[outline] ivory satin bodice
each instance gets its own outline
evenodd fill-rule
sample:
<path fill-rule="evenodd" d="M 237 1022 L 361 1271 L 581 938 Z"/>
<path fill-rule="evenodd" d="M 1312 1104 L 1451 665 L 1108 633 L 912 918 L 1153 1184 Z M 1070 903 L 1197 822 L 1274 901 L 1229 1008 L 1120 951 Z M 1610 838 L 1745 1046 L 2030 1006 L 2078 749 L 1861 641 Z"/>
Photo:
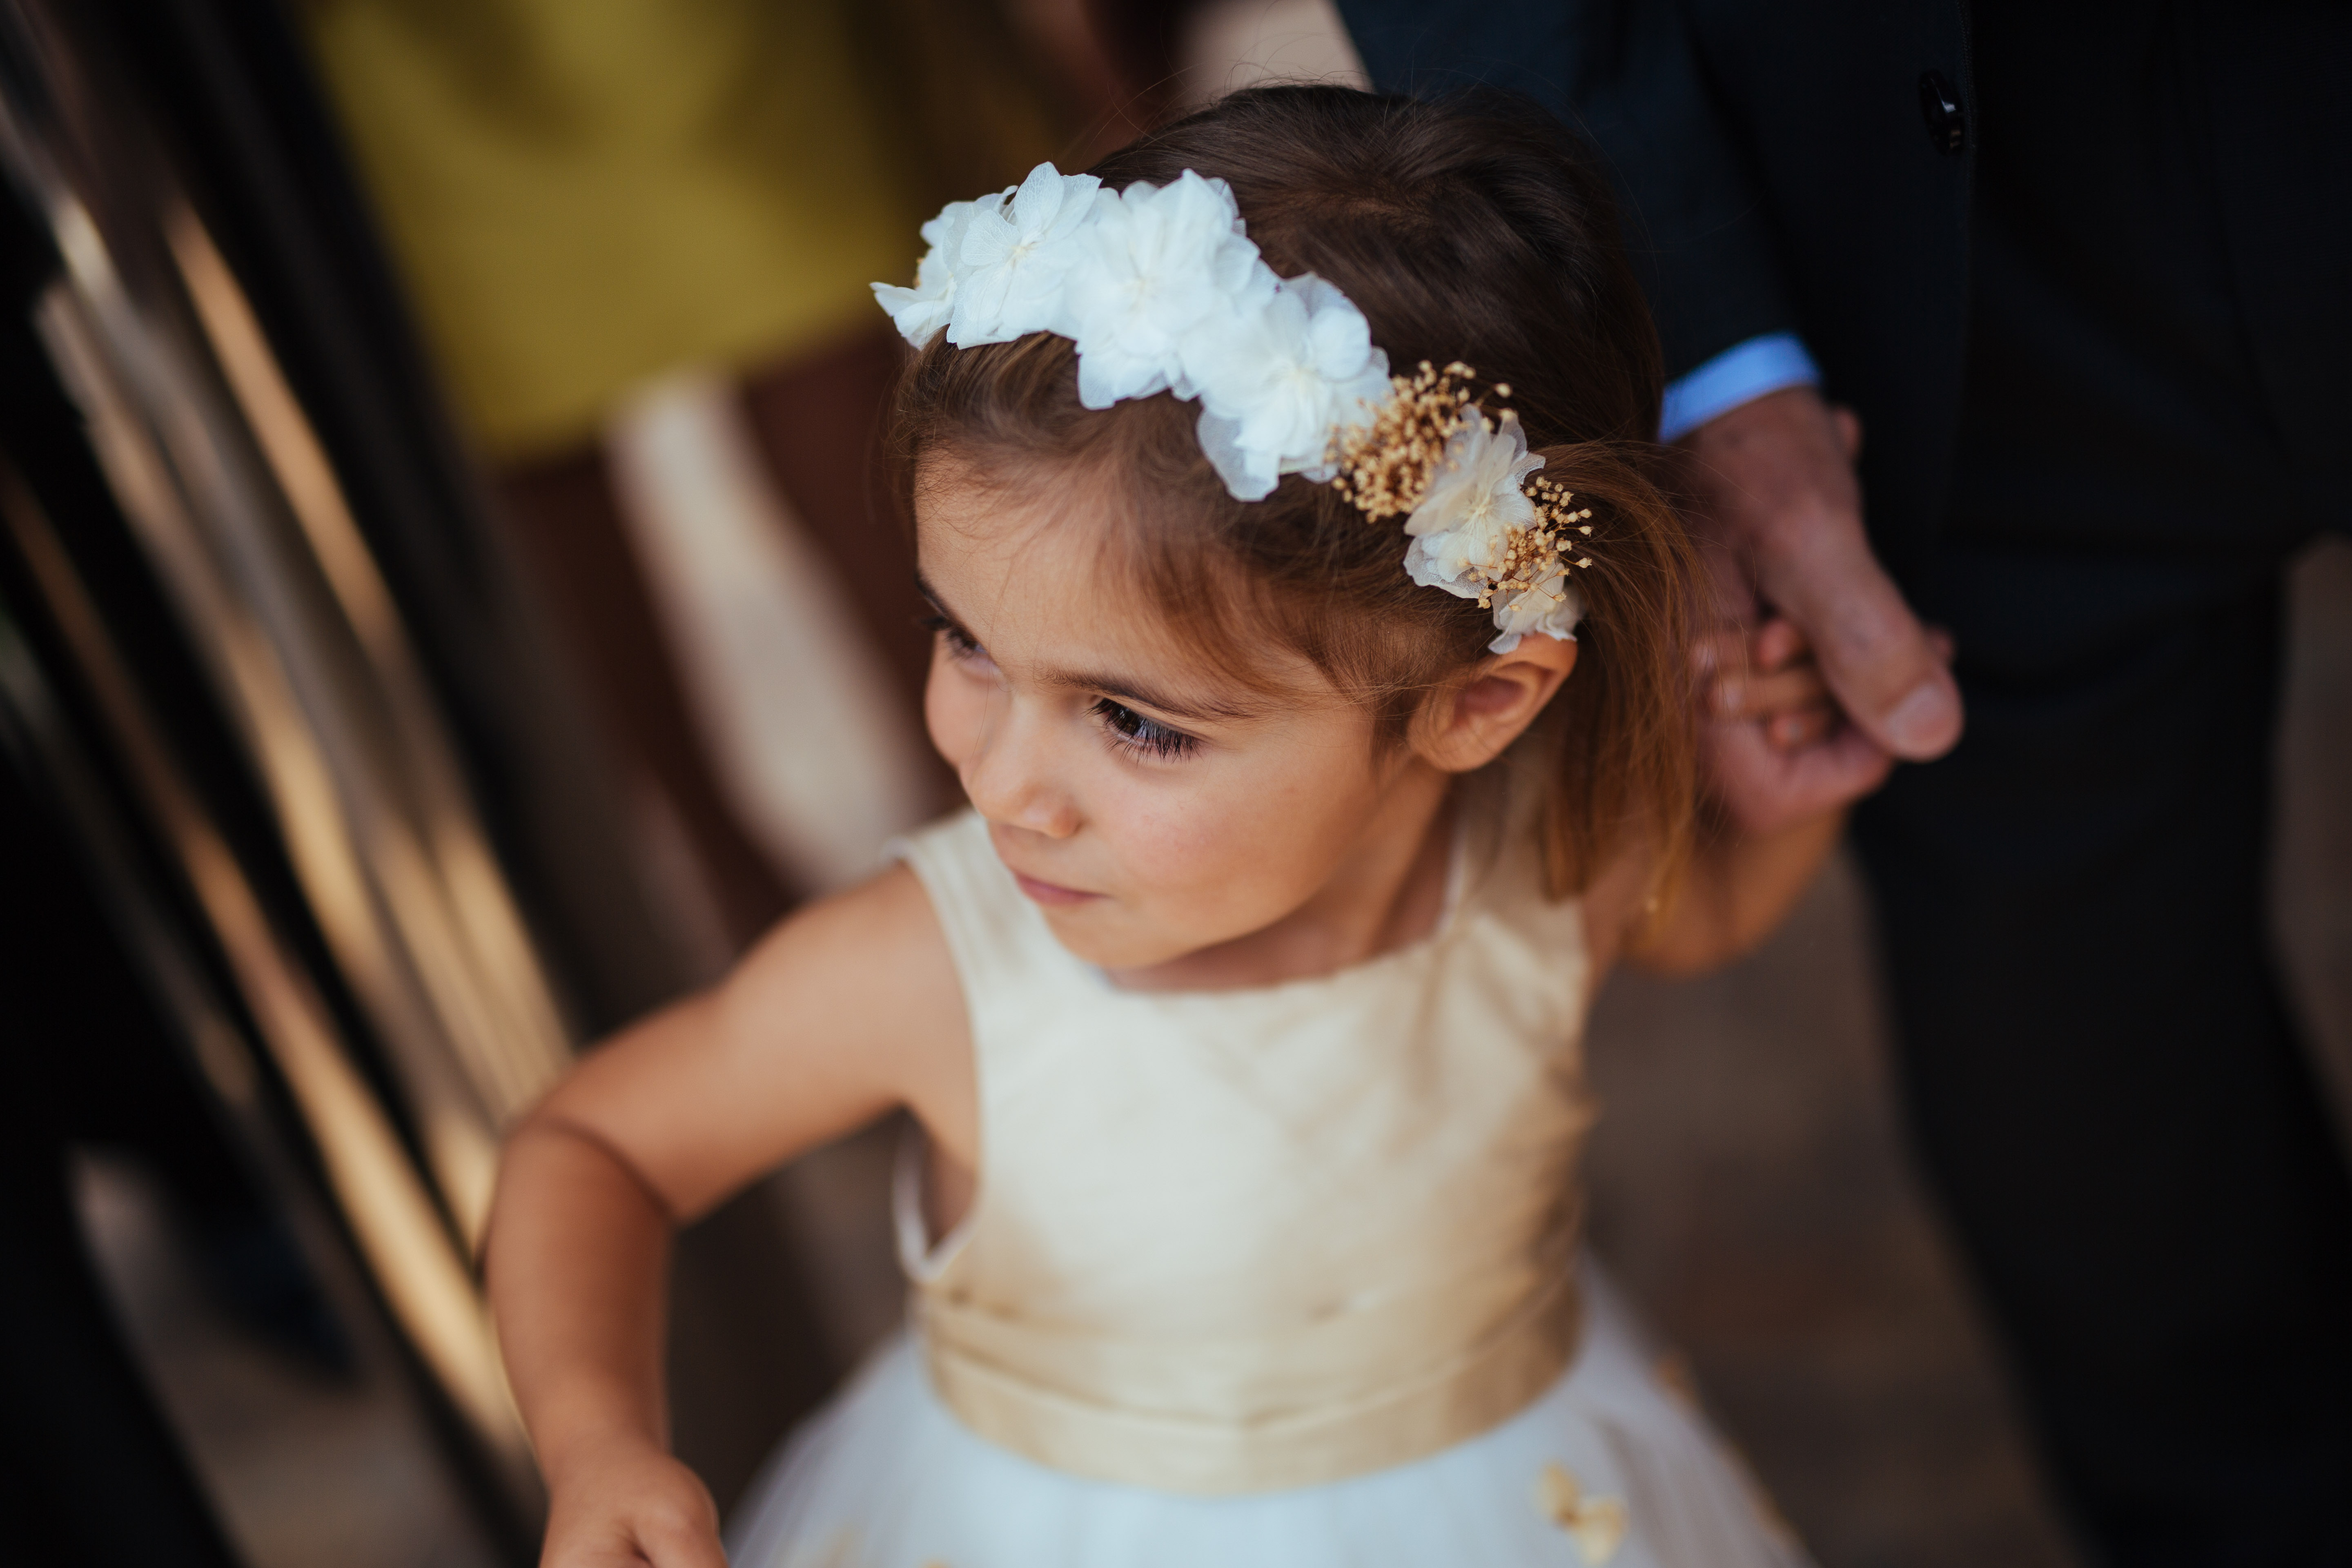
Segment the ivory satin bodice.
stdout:
<path fill-rule="evenodd" d="M 1304 1486 L 1404 1463 L 1488 1429 L 1534 1400 L 1568 1364 L 1580 1322 L 1570 1270 L 1581 1214 L 1575 1161 L 1591 1114 L 1580 1047 L 1590 984 L 1580 905 L 1546 899 L 1535 847 L 1471 830 L 1457 836 L 1444 913 L 1425 941 L 1333 974 L 1246 990 L 1155 994 L 1124 990 L 1062 948 L 992 852 L 983 821 L 967 811 L 900 845 L 935 906 L 963 985 L 976 1056 L 981 1137 L 976 1198 L 955 1235 L 927 1247 L 903 1182 L 900 1212 L 919 1328 L 936 1392 L 980 1434 L 1058 1469 L 1171 1490 L 1223 1493 Z"/>

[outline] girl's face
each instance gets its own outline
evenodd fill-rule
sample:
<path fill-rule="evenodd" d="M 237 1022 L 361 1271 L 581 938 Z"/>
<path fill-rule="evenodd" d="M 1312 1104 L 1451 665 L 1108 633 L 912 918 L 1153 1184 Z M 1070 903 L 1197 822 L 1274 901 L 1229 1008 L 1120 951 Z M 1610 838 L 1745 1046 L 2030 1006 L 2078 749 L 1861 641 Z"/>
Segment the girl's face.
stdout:
<path fill-rule="evenodd" d="M 929 461 L 918 489 L 919 556 L 940 629 L 925 701 L 929 732 L 989 826 L 995 849 L 1066 949 L 1106 970 L 1134 972 L 1255 936 L 1341 896 L 1367 868 L 1415 852 L 1444 797 L 1448 775 L 1404 747 L 1374 753 L 1371 719 L 1304 659 L 1267 646 L 1277 677 L 1274 694 L 1241 689 L 1174 648 L 1146 598 L 1097 563 L 1081 489 L 1040 485 L 1016 494 L 960 482 L 944 459 Z"/>

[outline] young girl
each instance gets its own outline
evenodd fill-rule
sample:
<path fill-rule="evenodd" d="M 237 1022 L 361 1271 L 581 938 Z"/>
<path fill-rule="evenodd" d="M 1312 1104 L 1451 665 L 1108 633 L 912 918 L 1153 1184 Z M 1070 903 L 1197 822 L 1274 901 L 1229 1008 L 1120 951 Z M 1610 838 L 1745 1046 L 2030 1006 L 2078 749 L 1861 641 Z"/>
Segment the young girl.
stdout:
<path fill-rule="evenodd" d="M 659 1302 L 667 1232 L 782 1161 L 903 1105 L 924 1130 L 898 1195 L 915 1319 L 794 1441 L 739 1521 L 734 1561 L 764 1568 L 1496 1568 L 1584 1563 L 1707 1568 L 1798 1562 L 1579 1254 L 1577 1152 L 1591 1118 L 1579 1042 L 1592 988 L 1620 957 L 1693 968 L 1733 953 L 1777 921 L 1832 843 L 1835 816 L 1762 834 L 1696 834 L 1685 545 L 1649 473 L 1661 375 L 1651 327 L 1613 240 L 1604 188 L 1548 122 L 1314 88 L 1243 93 L 1071 177 L 1044 166 L 1016 191 L 942 212 L 915 289 L 877 289 L 917 350 L 896 414 L 938 641 L 926 715 L 972 807 L 905 842 L 893 869 L 782 924 L 719 987 L 671 1006 L 593 1055 L 511 1138 L 492 1228 L 489 1279 L 510 1374 L 552 1494 L 547 1563 L 709 1568 L 725 1562 L 709 1496 L 664 1450 Z M 1799 728 L 1818 724 L 1819 689 L 1795 663 L 1760 685 Z"/>

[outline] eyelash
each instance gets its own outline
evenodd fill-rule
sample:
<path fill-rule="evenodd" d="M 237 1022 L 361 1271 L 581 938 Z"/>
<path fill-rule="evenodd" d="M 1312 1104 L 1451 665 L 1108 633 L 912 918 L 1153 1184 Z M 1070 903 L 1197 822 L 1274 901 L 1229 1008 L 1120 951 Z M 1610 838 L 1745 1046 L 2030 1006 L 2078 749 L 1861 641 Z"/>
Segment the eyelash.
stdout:
<path fill-rule="evenodd" d="M 980 645 L 959 625 L 941 615 L 934 614 L 921 618 L 919 624 L 922 630 L 946 637 L 951 656 L 961 659 L 981 652 Z"/>
<path fill-rule="evenodd" d="M 1108 698 L 1097 698 L 1091 706 L 1093 713 L 1103 722 L 1115 747 L 1166 761 L 1191 755 L 1199 743 L 1196 738 L 1160 723 Z"/>
<path fill-rule="evenodd" d="M 1163 761 L 1190 755 L 1199 745 L 1196 738 L 1158 721 L 1108 698 L 1097 698 L 1089 709 L 1103 724 L 1115 748 Z M 933 614 L 919 622 L 922 628 L 946 639 L 950 656 L 961 660 L 983 653 L 979 644 L 959 625 L 942 615 Z"/>

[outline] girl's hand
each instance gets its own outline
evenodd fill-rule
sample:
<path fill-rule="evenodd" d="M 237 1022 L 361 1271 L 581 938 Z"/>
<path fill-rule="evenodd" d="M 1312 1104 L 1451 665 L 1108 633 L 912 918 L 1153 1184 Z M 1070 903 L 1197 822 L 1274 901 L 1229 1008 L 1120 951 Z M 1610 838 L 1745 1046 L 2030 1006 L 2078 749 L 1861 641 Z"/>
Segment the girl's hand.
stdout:
<path fill-rule="evenodd" d="M 1712 716 L 1720 721 L 1758 723 L 1767 742 L 1775 752 L 1790 752 L 1822 741 L 1839 723 L 1840 715 L 1806 637 L 1792 622 L 1776 616 L 1749 631 L 1728 627 L 1703 639 L 1701 658 L 1706 673 L 1708 703 Z"/>
<path fill-rule="evenodd" d="M 1848 719 L 1834 702 L 1801 630 L 1776 616 L 1750 628 L 1727 628 L 1704 637 L 1696 648 L 1702 689 L 1701 761 L 1703 783 L 1708 800 L 1724 820 L 1748 834 L 1773 834 L 1839 812 L 1882 784 L 1895 760 Z"/>
<path fill-rule="evenodd" d="M 572 1458 L 551 1481 L 551 1513 L 541 1568 L 727 1568 L 715 1505 L 700 1479 L 668 1453 L 633 1438 Z"/>
<path fill-rule="evenodd" d="M 1730 627 L 1703 637 L 1694 650 L 1701 692 L 1700 759 L 1706 809 L 1679 896 L 1638 936 L 1627 954 L 1645 967 L 1669 973 L 1699 973 L 1746 952 L 1776 927 L 1834 847 L 1846 807 L 1883 784 L 1895 760 L 1841 710 L 1801 628 L 1776 616 L 1751 628 Z"/>

